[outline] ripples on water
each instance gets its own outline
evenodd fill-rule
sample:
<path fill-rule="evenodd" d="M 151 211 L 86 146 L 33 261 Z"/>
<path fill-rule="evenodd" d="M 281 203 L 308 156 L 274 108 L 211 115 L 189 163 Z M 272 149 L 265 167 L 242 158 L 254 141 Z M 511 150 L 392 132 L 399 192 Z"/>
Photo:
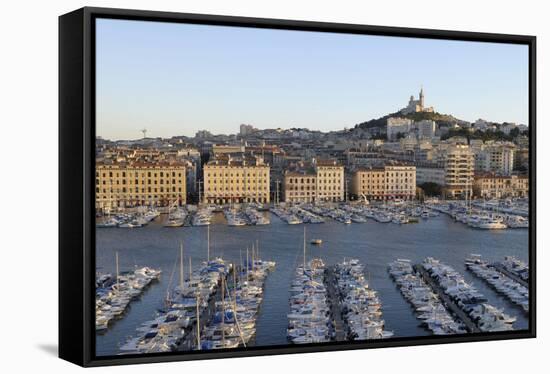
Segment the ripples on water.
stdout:
<path fill-rule="evenodd" d="M 398 258 L 408 258 L 418 263 L 428 256 L 437 258 L 458 270 L 488 298 L 490 303 L 517 317 L 516 329 L 528 328 L 528 320 L 521 310 L 497 294 L 485 283 L 468 272 L 464 266 L 464 260 L 470 253 L 478 253 L 488 260 L 500 260 L 506 255 L 513 255 L 524 261 L 528 261 L 528 230 L 512 230 L 490 231 L 474 230 L 443 215 L 409 225 L 381 224 L 370 220 L 366 223 L 347 225 L 328 220 L 325 224 L 307 225 L 307 238 L 320 238 L 324 243 L 320 246 L 307 245 L 307 257 L 321 257 L 328 265 L 340 262 L 345 258 L 358 258 L 366 267 L 367 276 L 372 287 L 379 292 L 383 307 L 383 315 L 388 330 L 393 330 L 396 337 L 429 335 L 428 331 L 418 326 L 419 322 L 387 273 L 387 264 Z M 96 355 L 112 355 L 118 353 L 118 346 L 136 333 L 135 328 L 153 317 L 157 309 L 162 307 L 162 301 L 167 291 L 170 275 L 179 252 L 180 240 L 184 245 L 185 257 L 191 256 L 194 268 L 207 258 L 206 227 L 163 228 L 159 223 L 153 223 L 146 227 L 137 229 L 97 229 L 96 269 L 101 272 L 115 272 L 114 257 L 118 250 L 121 271 L 130 270 L 134 265 L 160 268 L 163 272 L 160 281 L 152 285 L 139 300 L 133 302 L 123 319 L 115 321 L 106 333 L 96 335 Z M 246 248 L 259 241 L 261 258 L 277 261 L 276 269 L 268 276 L 265 286 L 264 298 L 257 324 L 256 345 L 268 345 L 287 344 L 286 335 L 289 289 L 297 265 L 303 261 L 303 225 L 287 225 L 271 214 L 271 225 L 261 226 L 230 227 L 225 224 L 222 214 L 216 213 L 210 230 L 211 256 L 219 256 L 236 263 L 246 256 Z"/>

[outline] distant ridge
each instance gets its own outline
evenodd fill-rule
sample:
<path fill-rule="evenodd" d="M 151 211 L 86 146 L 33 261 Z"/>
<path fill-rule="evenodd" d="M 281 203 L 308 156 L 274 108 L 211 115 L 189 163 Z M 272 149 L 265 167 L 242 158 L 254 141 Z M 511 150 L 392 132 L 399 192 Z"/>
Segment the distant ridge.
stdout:
<path fill-rule="evenodd" d="M 409 118 L 415 121 L 426 120 L 431 120 L 435 121 L 438 126 L 443 125 L 450 125 L 455 123 L 460 124 L 465 124 L 470 122 L 455 118 L 457 117 L 451 115 L 434 112 L 419 112 L 407 114 L 403 114 L 396 112 L 397 113 L 392 113 L 379 118 L 360 123 L 354 127 L 358 129 L 381 128 L 386 127 L 386 122 L 388 118 L 393 117 Z"/>

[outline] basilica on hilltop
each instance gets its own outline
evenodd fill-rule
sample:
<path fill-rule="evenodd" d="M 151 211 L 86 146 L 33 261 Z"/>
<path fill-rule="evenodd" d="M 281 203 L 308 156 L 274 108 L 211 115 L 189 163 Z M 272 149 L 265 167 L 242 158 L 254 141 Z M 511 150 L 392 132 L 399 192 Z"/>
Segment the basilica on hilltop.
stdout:
<path fill-rule="evenodd" d="M 430 112 L 430 113 L 434 112 L 434 108 L 432 107 L 426 107 L 424 103 L 424 96 L 423 89 L 422 87 L 419 94 L 419 98 L 417 101 L 412 94 L 411 94 L 408 104 L 405 108 L 401 109 L 400 112 L 402 114 L 408 114 L 420 112 Z"/>

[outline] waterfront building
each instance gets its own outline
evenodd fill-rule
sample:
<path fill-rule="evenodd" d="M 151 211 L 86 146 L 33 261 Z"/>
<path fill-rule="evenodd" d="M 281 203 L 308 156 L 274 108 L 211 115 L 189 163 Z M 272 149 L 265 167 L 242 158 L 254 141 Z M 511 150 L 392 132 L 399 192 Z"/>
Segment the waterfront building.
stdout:
<path fill-rule="evenodd" d="M 412 123 L 411 119 L 399 117 L 391 117 L 386 120 L 386 135 L 388 141 L 395 141 L 399 134 L 407 135 L 410 130 Z"/>
<path fill-rule="evenodd" d="M 384 167 L 372 168 L 361 168 L 355 171 L 352 178 L 352 194 L 358 197 L 365 197 L 370 200 L 381 200 L 404 199 L 409 200 L 414 199 L 416 192 L 416 167 L 409 165 L 385 165 Z"/>
<path fill-rule="evenodd" d="M 474 180 L 474 192 L 475 196 L 483 198 L 497 198 L 497 199 L 513 197 L 527 197 L 529 190 L 529 179 L 527 175 L 511 175 L 509 176 L 499 175 L 492 173 L 485 173 L 483 174 L 476 174 Z"/>
<path fill-rule="evenodd" d="M 343 201 L 345 197 L 344 167 L 335 160 L 319 160 L 313 159 L 311 163 L 306 164 L 302 162 L 298 164 L 291 170 L 285 172 L 283 183 L 285 202 L 332 202 Z"/>
<path fill-rule="evenodd" d="M 299 202 L 304 202 L 308 203 L 316 201 L 317 183 L 317 175 L 314 170 L 304 170 L 300 171 L 287 171 L 284 176 L 284 201 L 296 203 Z"/>
<path fill-rule="evenodd" d="M 351 193 L 359 198 L 366 198 L 370 200 L 385 200 L 385 169 L 382 167 L 372 167 L 370 168 L 359 168 L 353 173 Z"/>
<path fill-rule="evenodd" d="M 270 166 L 259 156 L 247 156 L 239 158 L 234 158 L 229 155 L 221 155 L 207 163 L 204 167 L 204 194 L 203 201 L 207 203 L 221 204 L 250 202 L 265 203 L 270 203 Z"/>
<path fill-rule="evenodd" d="M 177 201 L 180 206 L 186 203 L 186 168 L 184 162 L 146 162 L 142 161 L 128 162 L 96 162 L 95 188 L 96 196 L 96 210 L 108 211 L 113 209 L 148 205 L 159 206 L 166 206 Z"/>
<path fill-rule="evenodd" d="M 444 155 L 445 187 L 446 195 L 451 198 L 466 198 L 472 196 L 474 169 L 474 155 L 469 146 L 462 144 L 457 144 L 455 145 L 450 145 L 446 150 Z"/>
<path fill-rule="evenodd" d="M 344 167 L 335 160 L 314 160 L 314 166 L 317 176 L 317 197 L 318 201 L 343 201 L 345 197 Z"/>

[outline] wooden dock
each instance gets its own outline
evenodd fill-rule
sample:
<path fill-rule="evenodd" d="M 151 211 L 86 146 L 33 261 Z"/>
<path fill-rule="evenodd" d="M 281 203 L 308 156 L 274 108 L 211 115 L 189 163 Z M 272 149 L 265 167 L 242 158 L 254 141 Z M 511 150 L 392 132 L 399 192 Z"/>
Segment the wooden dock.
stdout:
<path fill-rule="evenodd" d="M 331 312 L 334 328 L 334 339 L 337 341 L 345 341 L 346 337 L 345 324 L 342 318 L 342 314 L 341 305 L 339 301 L 338 291 L 337 291 L 335 286 L 337 282 L 334 275 L 334 268 L 328 268 L 325 273 L 325 283 L 327 290 L 327 295 L 329 299 Z"/>
<path fill-rule="evenodd" d="M 464 324 L 469 332 L 481 332 L 481 331 L 472 319 L 452 300 L 449 296 L 445 294 L 443 290 L 434 280 L 428 273 L 421 265 L 415 265 L 414 267 L 417 272 L 419 272 L 424 280 L 438 295 L 442 301 L 445 307 L 461 320 Z"/>

